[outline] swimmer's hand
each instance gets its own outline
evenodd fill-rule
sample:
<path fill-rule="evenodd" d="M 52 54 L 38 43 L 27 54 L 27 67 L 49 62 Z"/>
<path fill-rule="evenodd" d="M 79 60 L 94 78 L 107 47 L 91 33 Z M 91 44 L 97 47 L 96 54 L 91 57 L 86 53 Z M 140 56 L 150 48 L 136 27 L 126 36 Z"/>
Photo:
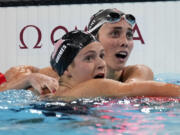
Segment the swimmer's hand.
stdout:
<path fill-rule="evenodd" d="M 29 86 L 32 86 L 30 87 L 35 88 L 31 91 L 38 92 L 40 94 L 55 93 L 58 88 L 59 84 L 58 86 L 58 80 L 57 80 L 54 78 L 38 73 L 33 73 L 29 75 L 28 76 L 28 80 Z"/>

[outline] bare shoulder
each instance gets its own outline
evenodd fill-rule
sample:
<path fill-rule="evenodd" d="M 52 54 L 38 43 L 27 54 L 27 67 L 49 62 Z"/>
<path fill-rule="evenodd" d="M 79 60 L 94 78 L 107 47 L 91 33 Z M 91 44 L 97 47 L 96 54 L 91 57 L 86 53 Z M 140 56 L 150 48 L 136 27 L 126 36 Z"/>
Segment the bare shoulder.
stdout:
<path fill-rule="evenodd" d="M 135 65 L 130 65 L 125 67 L 124 70 L 127 71 L 131 71 L 132 72 L 137 71 L 143 73 L 150 73 L 151 75 L 152 71 L 148 66 L 141 64 L 137 64 Z"/>
<path fill-rule="evenodd" d="M 124 82 L 135 81 L 140 81 L 149 80 L 153 80 L 154 76 L 152 71 L 148 66 L 144 65 L 140 65 L 136 64 L 138 65 L 132 65 L 128 66 L 123 69 L 123 80 Z"/>

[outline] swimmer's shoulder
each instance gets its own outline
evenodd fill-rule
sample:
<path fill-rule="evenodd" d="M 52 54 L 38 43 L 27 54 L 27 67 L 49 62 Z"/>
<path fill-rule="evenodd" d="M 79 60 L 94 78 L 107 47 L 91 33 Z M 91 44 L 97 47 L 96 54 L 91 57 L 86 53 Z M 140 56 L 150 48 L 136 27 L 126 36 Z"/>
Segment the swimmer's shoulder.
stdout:
<path fill-rule="evenodd" d="M 148 66 L 144 65 L 137 64 L 135 65 L 131 65 L 127 66 L 122 69 L 122 73 L 119 80 L 123 82 L 139 81 L 153 80 L 154 76 L 152 71 Z"/>

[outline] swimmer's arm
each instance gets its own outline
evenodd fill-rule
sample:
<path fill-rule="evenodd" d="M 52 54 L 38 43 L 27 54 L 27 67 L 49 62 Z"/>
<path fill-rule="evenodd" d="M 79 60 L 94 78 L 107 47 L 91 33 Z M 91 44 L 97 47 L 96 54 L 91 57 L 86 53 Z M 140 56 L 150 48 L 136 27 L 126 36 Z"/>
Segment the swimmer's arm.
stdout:
<path fill-rule="evenodd" d="M 125 67 L 124 71 L 123 72 L 123 82 L 130 83 L 128 82 L 141 81 L 153 80 L 154 76 L 152 70 L 148 67 L 144 65 L 131 65 L 133 66 L 129 66 Z"/>
<path fill-rule="evenodd" d="M 11 81 L 6 82 L 1 85 L 0 86 L 0 92 L 7 90 L 16 89 L 27 89 L 30 85 L 28 83 L 27 79 L 25 75 L 21 75 L 21 77 L 16 78 L 9 80 Z"/>
<path fill-rule="evenodd" d="M 127 96 L 125 97 L 144 96 L 155 96 L 170 97 L 176 97 L 180 96 L 180 86 L 178 85 L 164 83 L 160 82 L 150 81 L 141 81 L 129 83 L 120 83 L 116 81 L 105 79 L 94 79 L 96 80 L 91 80 L 80 84 L 72 89 L 67 91 L 58 93 L 58 91 L 57 90 L 56 96 L 67 97 L 81 98 L 84 97 L 99 97 L 97 96 L 106 97 L 122 97 Z"/>
<path fill-rule="evenodd" d="M 23 76 L 20 77 L 11 81 L 4 83 L 1 85 L 0 86 L 0 91 L 2 91 L 14 89 L 28 89 L 32 90 L 32 91 L 37 93 L 37 92 L 41 94 L 43 94 L 43 92 L 49 93 L 52 92 L 52 93 L 56 91 L 59 85 L 58 84 L 58 80 L 54 78 L 38 73 L 31 73 L 31 74 Z"/>
<path fill-rule="evenodd" d="M 35 90 L 39 92 L 39 93 L 43 93 L 41 92 L 44 91 L 44 87 L 45 88 L 49 89 L 45 92 L 47 93 L 47 91 L 52 92 L 56 91 L 58 87 L 58 81 L 57 79 L 58 75 L 53 71 L 51 67 L 48 67 L 40 69 L 37 68 L 32 66 L 16 66 L 18 67 L 13 67 L 8 70 L 5 74 L 5 76 L 7 80 L 7 82 L 0 86 L 0 91 L 2 91 L 12 89 L 29 89 L 31 86 L 31 90 Z"/>
<path fill-rule="evenodd" d="M 56 78 L 58 77 L 57 73 L 50 67 L 47 67 L 40 69 L 36 67 L 27 65 L 20 65 L 22 66 L 18 66 L 12 67 L 6 71 L 5 76 L 5 77 L 7 81 L 7 82 L 13 80 L 13 79 L 21 76 L 22 74 L 22 76 L 27 75 L 31 73 L 40 73 L 51 77 Z"/>
<path fill-rule="evenodd" d="M 25 65 L 20 65 L 22 66 L 18 66 L 12 67 L 6 71 L 5 76 L 5 77 L 7 81 L 8 82 L 21 77 L 22 76 L 23 78 L 26 74 L 27 75 L 31 73 L 35 73 L 39 72 L 39 68 L 33 66 Z"/>
<path fill-rule="evenodd" d="M 33 66 L 21 65 L 22 66 L 18 66 L 12 67 L 5 72 L 5 77 L 7 81 L 7 82 L 0 85 L 0 91 L 3 91 L 11 89 L 22 89 L 28 87 L 25 85 L 27 85 L 24 78 L 34 72 L 38 72 L 39 70 L 40 69 Z"/>

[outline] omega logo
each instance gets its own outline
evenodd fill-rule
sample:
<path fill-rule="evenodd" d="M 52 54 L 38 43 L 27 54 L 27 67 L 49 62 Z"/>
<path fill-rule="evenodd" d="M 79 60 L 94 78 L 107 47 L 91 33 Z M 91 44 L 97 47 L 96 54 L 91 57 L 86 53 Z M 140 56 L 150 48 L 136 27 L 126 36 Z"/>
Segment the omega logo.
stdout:
<path fill-rule="evenodd" d="M 23 36 L 25 31 L 30 28 L 34 28 L 37 32 L 37 40 L 35 44 L 34 46 L 33 44 L 33 49 L 38 49 L 42 47 L 42 45 L 40 45 L 40 43 L 42 39 L 42 33 L 39 27 L 38 27 L 34 25 L 29 25 L 25 26 L 20 32 L 20 35 L 19 40 L 20 38 L 21 45 L 19 45 L 19 48 L 22 49 L 28 49 L 28 43 L 27 45 L 24 41 L 24 37 Z M 60 25 L 60 26 L 55 27 L 52 31 L 50 35 L 50 38 L 52 45 L 55 43 L 54 36 L 57 30 L 61 30 L 65 32 L 66 34 L 68 31 L 69 30 L 65 27 Z M 133 32 L 137 32 L 138 37 L 137 35 L 137 37 L 133 37 L 133 40 L 138 40 L 142 43 L 140 44 L 145 44 L 144 40 L 139 29 L 138 25 L 136 23 L 133 29 Z M 87 31 L 87 26 L 83 29 L 86 31 Z M 77 26 L 75 26 L 75 29 L 77 29 Z"/>

